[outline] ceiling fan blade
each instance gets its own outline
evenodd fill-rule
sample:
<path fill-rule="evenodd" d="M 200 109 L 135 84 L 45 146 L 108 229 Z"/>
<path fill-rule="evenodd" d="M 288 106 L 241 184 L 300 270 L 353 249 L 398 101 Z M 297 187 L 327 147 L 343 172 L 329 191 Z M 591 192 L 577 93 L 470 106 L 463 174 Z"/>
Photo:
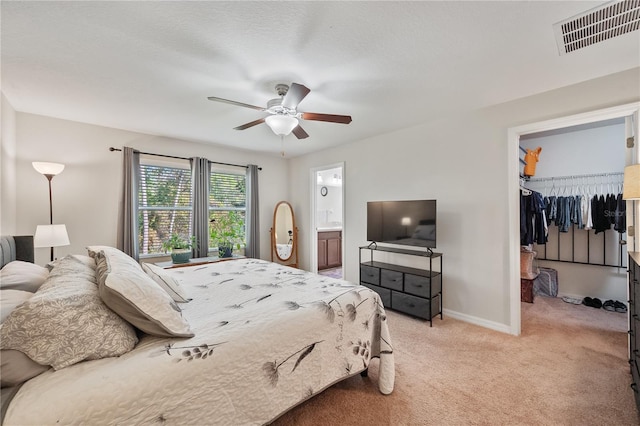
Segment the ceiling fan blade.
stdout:
<path fill-rule="evenodd" d="M 292 131 L 293 134 L 299 139 L 303 139 L 309 137 L 309 136 L 303 128 L 299 125 L 297 125 Z"/>
<path fill-rule="evenodd" d="M 345 124 L 349 124 L 352 120 L 351 116 L 316 113 L 303 112 L 305 113 L 301 113 L 301 118 L 306 120 L 310 120 L 330 122 Z"/>
<path fill-rule="evenodd" d="M 265 120 L 266 119 L 262 118 L 257 120 L 238 126 L 233 129 L 237 130 L 244 130 L 246 129 L 265 122 Z"/>
<path fill-rule="evenodd" d="M 267 109 L 265 108 L 248 104 L 240 102 L 229 100 L 217 97 L 209 97 L 206 99 L 213 101 L 221 102 L 244 107 L 255 109 L 260 111 L 264 111 Z"/>
<path fill-rule="evenodd" d="M 297 105 L 305 98 L 310 91 L 306 86 L 296 83 L 292 83 L 287 92 L 283 100 L 282 105 L 283 106 L 290 109 L 296 109 Z"/>

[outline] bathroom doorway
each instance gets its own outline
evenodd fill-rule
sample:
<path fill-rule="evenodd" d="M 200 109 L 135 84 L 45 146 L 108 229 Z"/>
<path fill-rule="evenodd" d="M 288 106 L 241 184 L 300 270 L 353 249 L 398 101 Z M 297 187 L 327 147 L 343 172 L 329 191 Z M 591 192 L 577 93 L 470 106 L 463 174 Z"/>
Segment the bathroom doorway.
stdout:
<path fill-rule="evenodd" d="M 312 169 L 311 185 L 312 189 L 311 206 L 312 222 L 314 231 L 311 240 L 311 257 L 312 271 L 324 275 L 340 279 L 344 277 L 343 247 L 344 233 L 344 163 L 339 163 Z"/>

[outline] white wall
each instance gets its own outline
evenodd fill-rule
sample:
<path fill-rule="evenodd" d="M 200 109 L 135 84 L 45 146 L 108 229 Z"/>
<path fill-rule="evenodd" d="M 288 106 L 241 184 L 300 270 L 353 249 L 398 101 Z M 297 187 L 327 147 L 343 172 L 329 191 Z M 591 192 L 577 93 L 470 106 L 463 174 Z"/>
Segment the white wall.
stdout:
<path fill-rule="evenodd" d="M 16 211 L 16 113 L 4 95 L 0 93 L 1 103 L 0 162 L 0 235 L 15 235 Z"/>
<path fill-rule="evenodd" d="M 18 112 L 16 132 L 17 146 L 16 177 L 18 183 L 16 232 L 20 234 L 33 234 L 37 224 L 48 223 L 48 188 L 46 178 L 36 172 L 31 165 L 31 161 L 51 161 L 66 164 L 65 170 L 53 179 L 53 207 L 54 223 L 66 223 L 71 246 L 55 248 L 56 258 L 71 253 L 86 253 L 85 246 L 92 244 L 115 245 L 121 189 L 122 152 L 110 152 L 107 148 L 129 146 L 147 152 L 185 157 L 200 156 L 215 161 L 239 164 L 257 164 L 263 168 L 259 175 L 260 199 L 261 257 L 268 260 L 270 251 L 270 237 L 269 230 L 277 201 L 288 198 L 287 181 L 287 160 L 274 156 L 166 138 Z M 43 264 L 48 261 L 49 249 L 36 249 L 36 263 Z"/>
<path fill-rule="evenodd" d="M 533 182 L 527 182 L 527 187 L 545 194 L 550 194 L 552 184 L 543 182 L 535 182 L 535 178 L 540 178 L 615 172 L 623 172 L 625 163 L 625 126 L 622 122 L 599 127 L 538 135 L 533 135 L 522 138 L 520 145 L 526 149 L 542 148 Z M 619 268 L 548 261 L 541 261 L 537 264 L 558 270 L 559 294 L 578 298 L 597 297 L 604 301 L 609 299 L 623 301 L 627 300 L 627 277 L 625 268 Z M 592 259 L 601 259 L 603 255 L 602 240 L 606 236 L 607 263 L 617 262 L 618 233 L 612 229 L 606 232 L 590 236 L 589 252 Z M 575 250 L 580 261 L 586 259 L 586 247 L 585 230 L 575 230 Z M 561 258 L 566 259 L 571 250 L 571 232 L 561 235 Z M 573 183 L 580 186 L 589 185 L 588 191 L 592 194 L 594 183 L 611 182 L 622 182 L 622 176 L 605 180 L 590 179 Z M 553 237 L 548 245 L 550 257 L 556 257 L 557 245 L 555 238 L 558 228 L 551 224 L 551 233 Z M 598 194 L 606 194 L 610 191 L 618 193 L 617 185 L 596 185 Z M 542 255 L 545 248 L 534 248 Z M 623 259 L 626 259 L 626 250 L 623 250 Z M 564 186 L 557 185 L 557 189 L 561 190 Z M 572 181 L 567 182 L 570 190 Z"/>
<path fill-rule="evenodd" d="M 438 251 L 443 253 L 443 302 L 447 314 L 505 331 L 510 327 L 509 240 L 507 174 L 507 130 L 512 127 L 636 101 L 640 98 L 640 68 L 635 69 L 515 101 L 430 122 L 422 125 L 293 159 L 291 163 L 291 198 L 299 219 L 302 268 L 309 266 L 308 239 L 304 236 L 309 230 L 309 170 L 314 167 L 345 161 L 344 186 L 346 193 L 344 232 L 345 246 L 345 278 L 351 281 L 358 282 L 358 247 L 366 242 L 366 202 L 370 200 L 399 199 L 438 199 Z"/>

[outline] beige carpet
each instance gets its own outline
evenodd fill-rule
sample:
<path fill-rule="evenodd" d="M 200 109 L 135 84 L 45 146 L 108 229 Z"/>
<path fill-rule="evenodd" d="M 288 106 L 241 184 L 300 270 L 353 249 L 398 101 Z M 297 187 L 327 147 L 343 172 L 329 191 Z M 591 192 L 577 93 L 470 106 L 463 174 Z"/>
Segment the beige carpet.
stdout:
<path fill-rule="evenodd" d="M 428 323 L 388 310 L 388 320 L 393 341 L 396 365 L 395 392 L 387 396 L 380 394 L 376 386 L 378 360 L 372 361 L 368 378 L 354 377 L 337 384 L 285 414 L 272 424 L 279 426 L 332 424 L 357 425 L 640 425 L 636 410 L 627 360 L 627 315 L 564 302 L 560 299 L 537 297 L 534 304 L 522 303 L 522 335 L 517 337 L 489 330 L 449 318 L 435 319 L 433 329 Z"/>

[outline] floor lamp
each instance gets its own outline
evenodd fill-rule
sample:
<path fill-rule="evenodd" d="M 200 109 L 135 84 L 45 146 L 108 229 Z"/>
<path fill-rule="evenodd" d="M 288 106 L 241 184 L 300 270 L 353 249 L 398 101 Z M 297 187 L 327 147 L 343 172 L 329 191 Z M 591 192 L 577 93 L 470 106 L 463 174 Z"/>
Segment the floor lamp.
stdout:
<path fill-rule="evenodd" d="M 50 253 L 51 261 L 54 261 L 54 247 L 68 245 L 70 244 L 65 225 L 53 225 L 52 200 L 52 186 L 51 182 L 54 176 L 61 173 L 64 169 L 64 164 L 45 162 L 32 162 L 34 169 L 46 177 L 48 181 L 49 191 L 50 221 L 50 225 L 38 225 L 34 237 L 34 247 L 50 247 Z"/>

